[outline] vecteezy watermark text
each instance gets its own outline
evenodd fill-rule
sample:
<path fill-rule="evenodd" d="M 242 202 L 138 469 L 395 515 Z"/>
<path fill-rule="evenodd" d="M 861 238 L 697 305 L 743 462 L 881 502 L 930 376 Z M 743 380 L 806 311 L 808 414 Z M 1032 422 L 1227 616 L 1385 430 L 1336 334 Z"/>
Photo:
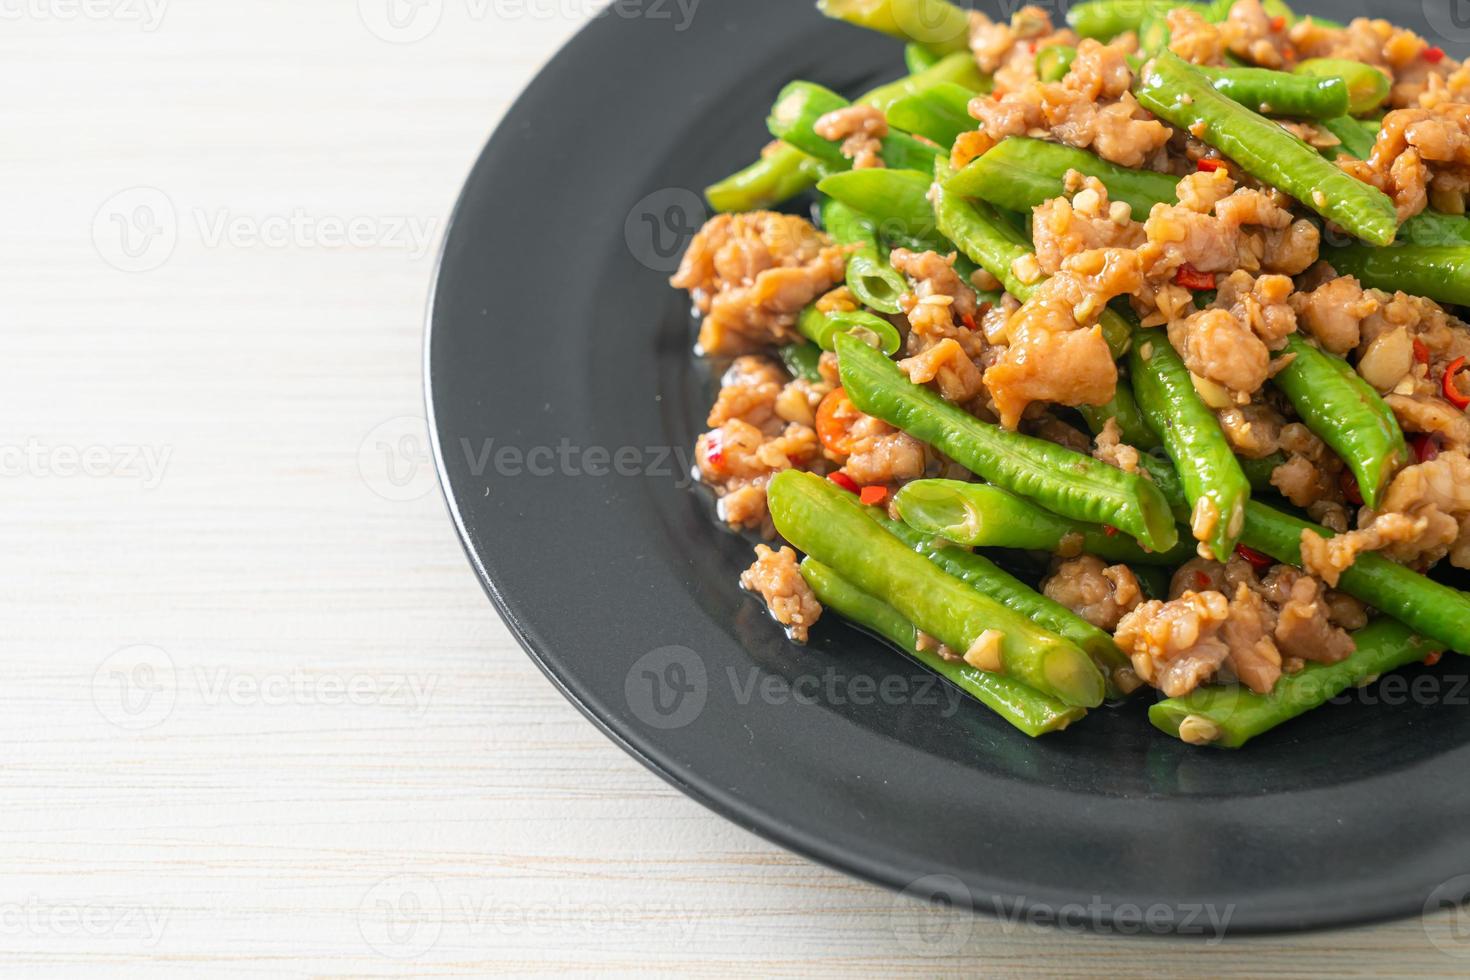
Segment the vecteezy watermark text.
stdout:
<path fill-rule="evenodd" d="M 555 445 L 522 446 L 500 443 L 492 436 L 478 443 L 463 437 L 459 441 L 469 471 L 477 478 L 493 472 L 497 476 L 513 478 L 527 477 L 542 478 L 555 476 L 604 478 L 612 476 L 670 479 L 682 488 L 692 485 L 694 468 L 692 454 L 682 447 L 656 446 L 629 446 L 615 447 L 575 445 L 565 437 Z"/>
<path fill-rule="evenodd" d="M 409 44 L 424 40 L 436 31 L 444 20 L 446 7 L 455 4 L 464 18 L 475 23 L 488 21 L 505 22 L 531 20 L 546 21 L 556 19 L 572 22 L 581 22 L 607 16 L 667 23 L 675 33 L 681 33 L 689 28 L 701 0 L 358 0 L 358 15 L 365 27 L 380 40 L 396 44 Z"/>
<path fill-rule="evenodd" d="M 173 446 L 129 445 L 90 445 L 50 444 L 33 437 L 22 444 L 0 444 L 0 477 L 13 478 L 23 477 L 64 479 L 79 478 L 104 479 L 111 478 L 137 480 L 144 489 L 151 490 L 159 487 L 173 453 Z"/>
<path fill-rule="evenodd" d="M 135 24 L 145 33 L 151 33 L 160 26 L 166 13 L 170 0 L 0 0 L 0 21 L 19 21 L 23 20 L 69 22 L 81 20 L 101 22 L 106 21 Z"/>

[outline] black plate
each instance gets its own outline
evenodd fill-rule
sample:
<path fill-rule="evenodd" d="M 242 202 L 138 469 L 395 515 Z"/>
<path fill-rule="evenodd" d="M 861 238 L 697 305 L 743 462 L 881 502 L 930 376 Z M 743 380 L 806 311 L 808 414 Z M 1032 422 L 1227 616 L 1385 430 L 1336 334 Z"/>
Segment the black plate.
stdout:
<path fill-rule="evenodd" d="M 851 93 L 899 72 L 897 43 L 821 19 L 806 0 L 703 0 L 687 21 L 678 4 L 647 1 L 639 18 L 607 13 L 568 43 L 509 112 L 472 173 L 453 217 L 432 305 L 427 370 L 436 454 L 450 505 L 477 573 L 514 634 L 565 695 L 636 758 L 712 809 L 786 847 L 867 879 L 986 910 L 1132 930 L 1134 907 L 1158 916 L 1144 931 L 1199 932 L 1227 916 L 1231 933 L 1313 928 L 1416 914 L 1470 872 L 1469 690 L 1459 660 L 1427 673 L 1417 689 L 1370 691 L 1314 713 L 1234 754 L 1190 749 L 1148 727 L 1142 705 L 1095 714 L 1067 733 L 1031 743 L 972 702 L 957 701 L 916 666 L 845 625 L 824 621 L 808 649 L 793 647 L 736 584 L 750 545 L 712 523 L 708 498 L 687 486 L 690 451 L 714 390 L 709 369 L 692 361 L 688 301 L 665 281 L 702 212 L 696 190 L 752 156 L 764 142 L 763 117 L 781 83 L 802 76 Z M 1372 11 L 1427 31 L 1419 3 L 1378 3 Z"/>

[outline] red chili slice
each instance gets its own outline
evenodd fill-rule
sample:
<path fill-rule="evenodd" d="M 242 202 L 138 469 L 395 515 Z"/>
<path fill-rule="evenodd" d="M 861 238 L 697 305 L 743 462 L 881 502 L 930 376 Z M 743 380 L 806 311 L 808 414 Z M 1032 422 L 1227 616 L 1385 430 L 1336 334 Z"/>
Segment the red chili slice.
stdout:
<path fill-rule="evenodd" d="M 1287 20 L 1284 15 L 1280 15 L 1273 18 L 1270 22 L 1270 27 L 1273 32 L 1278 33 L 1284 31 L 1287 25 Z"/>
<path fill-rule="evenodd" d="M 1116 527 L 1109 525 L 1103 525 L 1102 529 L 1105 535 L 1109 537 L 1115 537 L 1119 532 Z"/>
<path fill-rule="evenodd" d="M 851 493 L 858 494 L 860 490 L 859 486 L 851 477 L 841 470 L 837 470 L 828 475 L 828 479 L 838 486 Z"/>
<path fill-rule="evenodd" d="M 1349 471 L 1344 470 L 1339 479 L 1340 487 L 1347 501 L 1355 506 L 1362 506 L 1364 502 L 1358 482 L 1354 475 Z"/>
<path fill-rule="evenodd" d="M 1179 268 L 1174 279 L 1174 283 L 1192 291 L 1212 290 L 1216 288 L 1216 276 L 1212 273 L 1202 273 L 1186 263 Z"/>
<path fill-rule="evenodd" d="M 861 502 L 865 505 L 874 506 L 882 503 L 887 498 L 888 490 L 885 486 L 871 485 L 862 487 L 859 495 Z"/>
<path fill-rule="evenodd" d="M 1198 589 L 1203 590 L 1207 589 L 1211 584 L 1211 579 L 1204 571 L 1195 571 L 1194 576 L 1195 584 Z"/>
<path fill-rule="evenodd" d="M 1258 571 L 1265 571 L 1272 567 L 1275 563 L 1273 559 L 1260 552 L 1243 545 L 1237 545 L 1235 550 L 1238 555 L 1244 559 Z"/>
<path fill-rule="evenodd" d="M 964 324 L 969 330 L 974 331 L 978 329 L 976 319 L 974 314 L 966 313 L 961 318 Z"/>
<path fill-rule="evenodd" d="M 1426 656 L 1422 662 L 1426 666 L 1434 666 L 1438 664 L 1442 658 L 1443 653 L 1439 651 L 1435 651 Z"/>
<path fill-rule="evenodd" d="M 1216 172 L 1224 167 L 1223 161 L 1211 158 L 1202 158 L 1197 161 L 1197 170 L 1201 172 Z"/>
<path fill-rule="evenodd" d="M 724 450 L 722 436 L 718 429 L 708 434 L 705 441 L 705 455 L 710 468 L 717 470 L 722 470 L 724 465 Z"/>
<path fill-rule="evenodd" d="M 1427 347 L 1420 338 L 1415 337 L 1412 342 L 1413 354 L 1414 358 L 1418 363 L 1427 365 L 1430 361 L 1430 353 Z"/>
<path fill-rule="evenodd" d="M 1436 64 L 1442 61 L 1446 57 L 1446 52 L 1441 48 L 1437 46 L 1433 46 L 1426 49 L 1423 53 L 1423 59 L 1431 64 Z"/>
<path fill-rule="evenodd" d="M 1466 365 L 1466 358 L 1462 356 L 1454 360 L 1447 368 L 1443 376 L 1442 385 L 1444 396 L 1459 409 L 1463 410 L 1470 406 L 1470 396 L 1465 395 L 1456 388 L 1455 378 L 1458 373 Z"/>

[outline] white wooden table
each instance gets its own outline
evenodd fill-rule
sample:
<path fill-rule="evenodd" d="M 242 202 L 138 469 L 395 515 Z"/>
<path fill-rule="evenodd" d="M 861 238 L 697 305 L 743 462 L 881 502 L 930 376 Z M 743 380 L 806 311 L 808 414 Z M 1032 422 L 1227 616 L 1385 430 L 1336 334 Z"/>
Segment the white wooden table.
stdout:
<path fill-rule="evenodd" d="M 1 400 L 3 670 L 0 715 L 0 972 L 12 974 L 352 975 L 613 972 L 1069 975 L 1308 973 L 1454 975 L 1470 967 L 1470 937 L 1446 916 L 1341 934 L 1210 945 L 1085 936 L 932 911 L 782 852 L 689 802 L 610 744 L 555 693 L 505 632 L 469 571 L 436 490 L 422 435 L 420 328 L 436 243 L 462 178 L 508 101 L 591 10 L 590 0 L 429 0 L 389 22 L 385 0 L 16 0 L 0 4 Z"/>

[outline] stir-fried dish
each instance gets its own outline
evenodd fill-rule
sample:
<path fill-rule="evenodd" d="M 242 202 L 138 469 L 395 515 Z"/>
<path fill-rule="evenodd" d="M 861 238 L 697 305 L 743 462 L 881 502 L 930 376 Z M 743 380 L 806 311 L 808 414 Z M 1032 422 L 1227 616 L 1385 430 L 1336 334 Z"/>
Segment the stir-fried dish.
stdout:
<path fill-rule="evenodd" d="M 1278 0 L 1096 0 L 1072 8 L 1064 26 L 1033 6 L 1000 23 L 940 0 L 824 0 L 826 14 L 905 39 L 908 76 L 852 100 L 804 80 L 787 84 L 770 110 L 771 141 L 756 162 L 707 190 L 716 215 L 697 233 L 672 283 L 690 292 L 700 318 L 698 353 L 729 365 L 695 456 L 724 523 L 766 539 L 740 580 L 798 643 L 829 613 L 890 640 L 1033 737 L 1065 728 L 1096 708 L 1153 688 L 1152 723 L 1189 744 L 1234 747 L 1388 671 L 1470 649 L 1470 597 L 1429 573 L 1470 563 L 1470 331 L 1457 312 L 1470 301 L 1470 70 L 1411 31 L 1365 17 L 1345 25 L 1295 14 Z"/>

